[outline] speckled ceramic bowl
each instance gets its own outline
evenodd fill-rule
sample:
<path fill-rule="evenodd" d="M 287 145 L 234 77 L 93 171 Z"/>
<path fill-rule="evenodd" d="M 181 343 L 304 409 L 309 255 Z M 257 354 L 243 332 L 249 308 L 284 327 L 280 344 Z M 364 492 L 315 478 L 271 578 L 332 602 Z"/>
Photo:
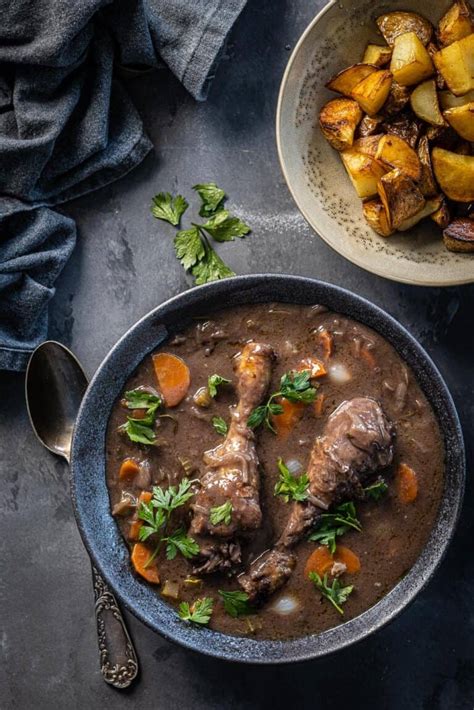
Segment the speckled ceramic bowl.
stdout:
<path fill-rule="evenodd" d="M 122 337 L 100 366 L 85 395 L 74 431 L 71 468 L 72 495 L 79 529 L 92 559 L 117 596 L 139 619 L 164 636 L 197 651 L 228 660 L 258 663 L 278 663 L 314 658 L 347 646 L 367 636 L 394 618 L 422 589 L 439 564 L 454 531 L 462 499 L 464 482 L 464 451 L 462 433 L 453 402 L 440 374 L 429 357 L 408 332 L 387 314 L 367 301 L 336 286 L 298 277 L 271 275 L 235 277 L 192 289 L 168 301 L 145 316 Z M 447 455 L 445 491 L 436 523 L 425 549 L 414 566 L 399 584 L 377 604 L 361 615 L 323 633 L 286 641 L 275 641 L 229 636 L 204 628 L 196 628 L 183 622 L 152 588 L 138 579 L 131 571 L 128 549 L 111 514 L 105 475 L 105 443 L 107 423 L 111 409 L 129 377 L 144 357 L 197 316 L 207 315 L 215 309 L 239 304 L 274 301 L 308 304 L 322 303 L 375 329 L 390 342 L 411 367 L 438 417 L 444 436 Z"/>
<path fill-rule="evenodd" d="M 276 130 L 278 149 L 282 169 L 289 188 L 299 208 L 311 226 L 327 243 L 348 260 L 378 275 L 401 282 L 427 286 L 443 286 L 474 282 L 474 255 L 449 253 L 444 247 L 440 230 L 431 220 L 426 220 L 408 232 L 395 234 L 386 239 L 370 229 L 363 217 L 361 205 L 337 152 L 331 148 L 319 130 L 318 115 L 322 106 L 337 95 L 325 89 L 325 83 L 336 73 L 349 65 L 360 61 L 367 42 L 384 43 L 373 20 L 383 12 L 397 10 L 414 10 L 436 23 L 453 0 L 389 0 L 385 2 L 370 0 L 334 0 L 311 22 L 294 49 L 283 78 L 277 109 Z"/>

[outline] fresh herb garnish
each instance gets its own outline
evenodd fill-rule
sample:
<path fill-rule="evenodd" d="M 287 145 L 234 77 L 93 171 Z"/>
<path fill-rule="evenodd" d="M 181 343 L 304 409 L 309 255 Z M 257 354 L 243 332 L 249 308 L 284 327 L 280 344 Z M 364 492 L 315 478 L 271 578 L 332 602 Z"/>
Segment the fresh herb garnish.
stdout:
<path fill-rule="evenodd" d="M 190 605 L 188 602 L 181 602 L 178 608 L 178 614 L 181 619 L 187 621 L 202 625 L 205 625 L 209 623 L 213 609 L 213 599 L 205 596 L 204 598 L 198 599 Z"/>
<path fill-rule="evenodd" d="M 213 182 L 210 183 L 198 184 L 192 187 L 201 197 L 202 203 L 199 213 L 201 217 L 209 217 L 219 210 L 225 198 L 225 192 Z"/>
<path fill-rule="evenodd" d="M 222 417 L 218 416 L 213 416 L 211 420 L 212 425 L 218 434 L 225 436 L 228 431 L 228 425 Z"/>
<path fill-rule="evenodd" d="M 242 238 L 251 231 L 249 226 L 236 217 L 232 217 L 227 210 L 221 210 L 215 214 L 205 223 L 201 225 L 195 225 L 199 230 L 204 230 L 214 238 L 218 242 L 232 241 L 237 237 Z"/>
<path fill-rule="evenodd" d="M 382 478 L 364 489 L 365 494 L 369 497 L 376 501 L 380 500 L 384 496 L 388 489 L 387 484 Z"/>
<path fill-rule="evenodd" d="M 138 511 L 138 518 L 143 521 L 139 533 L 139 541 L 145 541 L 152 535 L 157 535 L 158 539 L 155 549 L 146 563 L 145 567 L 149 566 L 156 557 L 163 543 L 166 543 L 166 559 L 174 559 L 178 551 L 186 558 L 190 558 L 198 554 L 199 546 L 193 538 L 187 536 L 182 528 L 170 533 L 168 528 L 173 511 L 182 506 L 193 496 L 192 486 L 196 481 L 183 478 L 178 487 L 172 486 L 166 489 L 157 486 L 153 487 L 153 496 L 149 503 L 142 502 Z"/>
<path fill-rule="evenodd" d="M 198 261 L 194 265 L 191 269 L 191 273 L 194 278 L 196 285 L 201 285 L 211 281 L 219 280 L 233 276 L 235 276 L 235 272 L 228 267 L 210 245 L 206 238 L 201 235 L 204 247 L 204 256 Z"/>
<path fill-rule="evenodd" d="M 139 420 L 128 417 L 128 421 L 119 428 L 122 432 L 126 433 L 131 441 L 135 443 L 140 443 L 146 445 L 153 445 L 156 440 L 156 435 L 154 430 L 151 426 L 138 423 L 144 420 Z"/>
<path fill-rule="evenodd" d="M 214 507 L 210 509 L 210 521 L 213 526 L 218 525 L 223 522 L 226 526 L 230 525 L 232 516 L 233 507 L 231 501 L 227 500 L 226 502 L 219 506 Z"/>
<path fill-rule="evenodd" d="M 152 206 L 151 210 L 154 217 L 161 220 L 169 222 L 171 225 L 176 226 L 178 225 L 182 216 L 188 207 L 188 203 L 183 196 L 177 194 L 174 198 L 170 193 L 161 192 L 152 199 Z"/>
<path fill-rule="evenodd" d="M 337 578 L 333 580 L 332 585 L 328 585 L 328 577 L 327 572 L 322 579 L 316 572 L 309 572 L 309 578 L 324 598 L 325 597 L 332 604 L 342 616 L 344 613 L 342 606 L 347 600 L 353 590 L 353 585 L 350 585 L 343 587 Z"/>
<path fill-rule="evenodd" d="M 231 383 L 231 380 L 225 378 L 217 374 L 214 374 L 208 377 L 208 390 L 209 394 L 212 398 L 216 397 L 219 386 L 223 385 L 227 385 Z"/>
<path fill-rule="evenodd" d="M 287 504 L 290 500 L 297 501 L 305 501 L 308 497 L 309 478 L 306 473 L 305 473 L 300 476 L 293 476 L 281 458 L 278 459 L 279 479 L 277 483 L 275 484 L 274 495 L 280 495 L 285 501 Z"/>
<path fill-rule="evenodd" d="M 138 418 L 127 416 L 127 422 L 119 428 L 126 433 L 131 441 L 147 445 L 153 445 L 156 439 L 156 435 L 153 426 L 155 422 L 157 409 L 161 406 L 161 400 L 158 396 L 140 389 L 126 391 L 124 398 L 127 408 L 133 410 L 146 410 L 144 417 Z"/>
<path fill-rule="evenodd" d="M 322 545 L 326 545 L 333 555 L 336 548 L 336 538 L 344 534 L 350 529 L 361 531 L 362 527 L 360 522 L 357 518 L 355 506 L 353 502 L 347 502 L 335 508 L 334 512 L 322 514 L 318 519 L 318 525 L 316 529 L 308 538 L 311 541 L 318 542 Z"/>
<path fill-rule="evenodd" d="M 254 409 L 247 420 L 247 426 L 253 430 L 263 423 L 271 430 L 275 433 L 275 430 L 271 423 L 271 416 L 277 416 L 283 413 L 283 407 L 274 401 L 276 398 L 281 397 L 293 402 L 300 402 L 306 404 L 313 402 L 316 396 L 317 390 L 310 382 L 311 372 L 306 370 L 301 372 L 293 371 L 284 374 L 281 379 L 279 391 L 272 394 L 266 403 Z"/>
<path fill-rule="evenodd" d="M 241 590 L 231 591 L 218 590 L 218 593 L 222 599 L 225 611 L 234 618 L 253 613 L 253 610 L 248 603 L 249 595 Z"/>

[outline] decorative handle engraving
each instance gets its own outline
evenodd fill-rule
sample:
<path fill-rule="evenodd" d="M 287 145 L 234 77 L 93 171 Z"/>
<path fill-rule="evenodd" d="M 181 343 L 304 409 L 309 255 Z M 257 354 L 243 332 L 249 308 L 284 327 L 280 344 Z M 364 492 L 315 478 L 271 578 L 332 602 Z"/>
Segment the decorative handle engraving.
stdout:
<path fill-rule="evenodd" d="M 95 612 L 96 616 L 101 672 L 104 680 L 115 687 L 121 689 L 127 688 L 138 675 L 138 663 L 137 656 L 123 617 L 114 595 L 93 565 L 92 567 L 94 592 L 95 596 Z"/>

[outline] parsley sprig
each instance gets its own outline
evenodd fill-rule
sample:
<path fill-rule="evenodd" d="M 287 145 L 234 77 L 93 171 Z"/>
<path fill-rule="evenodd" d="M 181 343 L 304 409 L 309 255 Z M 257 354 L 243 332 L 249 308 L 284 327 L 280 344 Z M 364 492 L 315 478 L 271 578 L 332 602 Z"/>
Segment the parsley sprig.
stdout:
<path fill-rule="evenodd" d="M 382 479 L 380 479 L 375 482 L 367 487 L 363 488 L 366 495 L 376 501 L 380 500 L 384 496 L 388 489 L 388 484 Z"/>
<path fill-rule="evenodd" d="M 224 191 L 213 182 L 207 183 L 194 185 L 193 188 L 199 195 L 202 201 L 202 204 L 199 213 L 201 217 L 210 217 L 221 208 L 223 202 L 226 196 Z"/>
<path fill-rule="evenodd" d="M 222 599 L 225 611 L 228 614 L 234 618 L 245 615 L 252 614 L 253 610 L 249 604 L 249 595 L 245 592 L 239 590 L 231 591 L 218 590 L 218 593 Z"/>
<path fill-rule="evenodd" d="M 300 402 L 306 404 L 313 402 L 316 396 L 317 390 L 310 382 L 311 372 L 307 370 L 302 371 L 291 371 L 284 374 L 280 381 L 280 386 L 279 390 L 271 395 L 265 404 L 254 409 L 247 420 L 247 426 L 253 430 L 264 423 L 271 431 L 276 432 L 271 422 L 271 417 L 279 415 L 283 413 L 283 406 L 275 401 L 275 399 L 281 397 L 293 402 Z"/>
<path fill-rule="evenodd" d="M 156 439 L 156 435 L 153 427 L 156 420 L 156 413 L 162 402 L 158 396 L 141 389 L 137 389 L 125 392 L 124 400 L 127 408 L 133 410 L 145 410 L 145 417 L 136 418 L 127 415 L 127 422 L 120 427 L 120 431 L 126 433 L 131 441 L 147 445 L 153 445 Z"/>
<path fill-rule="evenodd" d="M 191 606 L 188 602 L 182 601 L 178 608 L 178 615 L 183 620 L 202 625 L 206 625 L 209 623 L 213 610 L 213 599 L 209 597 L 205 597 L 196 600 Z"/>
<path fill-rule="evenodd" d="M 308 498 L 309 479 L 306 473 L 299 476 L 292 475 L 283 460 L 278 458 L 279 479 L 275 485 L 274 494 L 275 496 L 279 495 L 284 499 L 287 504 L 290 500 L 302 502 Z"/>
<path fill-rule="evenodd" d="M 209 394 L 212 398 L 216 397 L 218 391 L 218 387 L 225 385 L 229 385 L 232 381 L 217 374 L 213 374 L 208 377 L 208 390 Z"/>
<path fill-rule="evenodd" d="M 223 523 L 228 526 L 231 523 L 233 508 L 231 501 L 227 500 L 222 505 L 210 508 L 210 520 L 211 524 L 215 526 Z"/>
<path fill-rule="evenodd" d="M 177 195 L 174 197 L 169 193 L 162 192 L 153 197 L 151 210 L 154 217 L 161 220 L 169 222 L 171 225 L 175 226 L 179 225 L 182 216 L 189 206 L 188 203 L 183 196 Z"/>
<path fill-rule="evenodd" d="M 184 478 L 177 487 L 171 485 L 167 490 L 157 486 L 153 487 L 153 496 L 149 503 L 142 502 L 138 511 L 138 518 L 143 521 L 139 533 L 139 540 L 143 542 L 153 535 L 157 535 L 158 539 L 154 550 L 144 566 L 147 567 L 152 563 L 164 543 L 166 543 L 166 557 L 170 560 L 174 559 L 178 552 L 188 559 L 193 557 L 199 553 L 199 546 L 195 540 L 187 535 L 182 527 L 172 532 L 168 530 L 172 513 L 177 509 L 183 506 L 193 495 L 192 485 L 197 481 Z"/>
<path fill-rule="evenodd" d="M 321 579 L 320 575 L 315 572 L 309 572 L 309 578 L 314 584 L 316 588 L 321 594 L 325 598 L 330 602 L 342 616 L 344 613 L 342 606 L 347 600 L 353 590 L 353 585 L 342 586 L 340 582 L 336 577 L 330 586 L 328 583 L 328 577 L 327 572 Z"/>
<path fill-rule="evenodd" d="M 311 541 L 318 542 L 322 545 L 327 545 L 332 555 L 336 550 L 336 539 L 352 528 L 360 532 L 362 528 L 361 524 L 357 517 L 356 509 L 354 503 L 350 501 L 336 507 L 333 512 L 323 514 L 319 517 L 316 530 L 312 532 L 308 539 Z"/>
<path fill-rule="evenodd" d="M 218 434 L 225 436 L 228 431 L 228 425 L 222 417 L 218 416 L 213 416 L 211 420 L 212 425 Z"/>

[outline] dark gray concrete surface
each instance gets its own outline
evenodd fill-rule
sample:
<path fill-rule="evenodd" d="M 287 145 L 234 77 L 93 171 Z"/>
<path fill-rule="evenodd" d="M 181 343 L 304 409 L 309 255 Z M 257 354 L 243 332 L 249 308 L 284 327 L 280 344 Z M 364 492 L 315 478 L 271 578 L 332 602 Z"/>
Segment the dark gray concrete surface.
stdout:
<path fill-rule="evenodd" d="M 166 708 L 308 708 L 461 709 L 474 707 L 474 624 L 473 485 L 469 479 L 462 520 L 452 546 L 436 577 L 411 607 L 391 625 L 360 645 L 323 660 L 289 667 L 244 667 L 202 658 L 164 640 L 127 616 L 143 668 L 140 680 L 129 692 L 118 693 L 105 685 L 99 675 L 92 592 L 88 560 L 77 531 L 69 498 L 67 466 L 40 447 L 29 430 L 23 396 L 23 375 L 1 373 L 0 378 L 1 405 L 0 486 L 1 553 L 0 596 L 1 637 L 0 706 L 4 708 Z M 447 380 L 462 418 L 469 458 L 472 462 L 473 419 L 474 287 L 446 289 L 419 289 L 388 282 L 358 269 L 330 250 L 308 227 L 294 205 L 280 173 L 274 141 L 274 115 L 279 82 L 291 48 L 322 2 L 295 0 L 250 0 L 235 28 L 206 105 L 194 103 L 166 70 L 127 81 L 156 149 L 141 166 L 124 179 L 65 208 L 79 223 L 78 247 L 60 279 L 51 312 L 51 335 L 73 348 L 91 375 L 114 342 L 133 322 L 162 301 L 187 287 L 185 276 L 173 253 L 172 229 L 154 220 L 149 213 L 150 196 L 161 190 L 178 190 L 189 196 L 193 183 L 214 179 L 228 191 L 232 207 L 254 227 L 249 239 L 222 246 L 221 252 L 236 272 L 285 272 L 317 277 L 346 287 L 376 302 L 405 324 L 431 354 Z"/>

